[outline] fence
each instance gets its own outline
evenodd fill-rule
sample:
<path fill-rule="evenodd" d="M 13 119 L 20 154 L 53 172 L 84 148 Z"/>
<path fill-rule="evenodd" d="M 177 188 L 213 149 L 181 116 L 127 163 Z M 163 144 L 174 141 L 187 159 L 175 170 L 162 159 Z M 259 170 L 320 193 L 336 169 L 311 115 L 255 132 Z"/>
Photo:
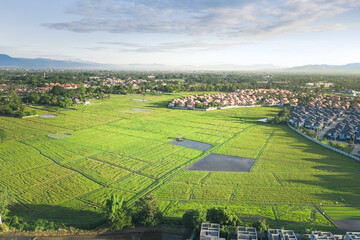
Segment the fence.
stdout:
<path fill-rule="evenodd" d="M 301 132 L 292 126 L 288 123 L 289 128 L 290 128 L 299 134 L 312 141 L 324 147 L 339 153 L 343 155 L 347 156 L 354 159 L 358 161 L 360 161 L 360 158 L 348 153 L 338 149 L 325 144 Z"/>

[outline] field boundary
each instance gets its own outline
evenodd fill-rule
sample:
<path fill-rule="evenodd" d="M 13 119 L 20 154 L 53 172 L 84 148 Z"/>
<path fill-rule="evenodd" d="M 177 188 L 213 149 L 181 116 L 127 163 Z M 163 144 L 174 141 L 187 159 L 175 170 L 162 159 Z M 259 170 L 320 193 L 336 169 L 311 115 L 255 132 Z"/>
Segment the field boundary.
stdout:
<path fill-rule="evenodd" d="M 203 152 L 199 155 L 195 157 L 175 168 L 171 171 L 162 176 L 154 182 L 144 189 L 139 192 L 134 196 L 127 201 L 127 206 L 132 206 L 135 202 L 137 200 L 146 195 L 151 193 L 163 185 L 175 176 L 181 172 L 188 166 L 193 163 L 205 157 L 218 148 L 224 145 L 232 139 L 251 128 L 257 126 L 254 124 L 247 127 L 236 133 L 231 137 L 222 143 Z"/>
<path fill-rule="evenodd" d="M 271 139 L 273 135 L 275 130 L 273 130 L 269 136 L 265 143 L 259 152 L 256 158 L 255 157 L 255 161 L 254 163 L 250 169 L 249 172 L 252 172 L 254 167 L 256 166 L 256 164 L 260 158 L 263 152 Z"/>
<path fill-rule="evenodd" d="M 320 212 L 320 214 L 324 216 L 335 228 L 339 228 L 327 214 L 317 205 L 315 205 L 316 209 Z"/>
<path fill-rule="evenodd" d="M 334 151 L 351 158 L 355 160 L 360 162 L 360 158 L 353 155 L 340 150 L 330 146 L 322 143 L 315 139 L 311 137 L 306 135 L 295 128 L 293 127 L 288 123 L 288 127 L 297 133 L 310 140 L 313 142 L 318 144 L 324 147 Z"/>

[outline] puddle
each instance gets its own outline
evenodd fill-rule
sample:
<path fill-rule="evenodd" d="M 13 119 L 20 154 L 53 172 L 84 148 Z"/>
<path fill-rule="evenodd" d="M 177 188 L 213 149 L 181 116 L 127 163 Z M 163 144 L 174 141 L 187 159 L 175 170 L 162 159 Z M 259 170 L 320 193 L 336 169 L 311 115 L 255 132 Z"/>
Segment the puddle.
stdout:
<path fill-rule="evenodd" d="M 249 172 L 251 168 L 255 162 L 255 159 L 243 158 L 232 156 L 231 156 L 216 154 L 211 153 L 207 156 L 188 167 L 186 170 L 203 171 L 215 171 L 238 172 Z"/>
<path fill-rule="evenodd" d="M 180 146 L 194 149 L 199 150 L 205 151 L 213 147 L 212 146 L 212 145 L 205 143 L 189 140 L 178 141 L 174 140 L 174 141 L 169 142 L 169 144 L 177 145 Z"/>
<path fill-rule="evenodd" d="M 47 114 L 43 115 L 38 115 L 41 117 L 46 118 L 50 118 L 57 117 L 57 115 L 50 114 Z"/>

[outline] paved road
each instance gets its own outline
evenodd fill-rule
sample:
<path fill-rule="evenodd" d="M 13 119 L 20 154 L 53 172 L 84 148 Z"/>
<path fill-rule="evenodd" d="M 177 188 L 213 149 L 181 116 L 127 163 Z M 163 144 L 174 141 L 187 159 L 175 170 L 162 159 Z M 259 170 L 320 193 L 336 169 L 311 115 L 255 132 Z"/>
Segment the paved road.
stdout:
<path fill-rule="evenodd" d="M 354 148 L 351 153 L 353 155 L 359 155 L 360 157 L 360 152 L 359 154 L 360 150 L 360 145 L 359 144 L 355 144 L 354 147 Z"/>
<path fill-rule="evenodd" d="M 344 121 L 344 117 L 341 117 L 339 118 L 335 121 L 333 122 L 328 126 L 321 131 L 320 132 L 318 135 L 319 138 L 323 138 L 324 136 L 327 132 L 328 131 L 331 129 L 335 128 L 337 124 L 341 122 L 343 119 Z"/>

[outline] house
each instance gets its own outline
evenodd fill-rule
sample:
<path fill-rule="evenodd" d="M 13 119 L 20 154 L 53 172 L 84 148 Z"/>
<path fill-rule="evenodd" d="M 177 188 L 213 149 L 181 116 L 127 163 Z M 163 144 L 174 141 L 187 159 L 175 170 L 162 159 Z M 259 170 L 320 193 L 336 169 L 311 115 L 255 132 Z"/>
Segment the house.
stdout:
<path fill-rule="evenodd" d="M 312 231 L 311 235 L 310 240 L 337 240 L 331 232 L 326 232 Z"/>
<path fill-rule="evenodd" d="M 268 240 L 297 240 L 295 233 L 291 230 L 273 229 L 269 229 L 268 232 Z"/>
<path fill-rule="evenodd" d="M 346 232 L 346 234 L 344 238 L 344 240 L 360 240 L 360 232 Z"/>
<path fill-rule="evenodd" d="M 256 228 L 252 227 L 237 226 L 237 240 L 257 240 L 257 233 Z"/>
<path fill-rule="evenodd" d="M 200 240 L 220 240 L 220 224 L 212 223 L 202 223 L 200 233 Z"/>

